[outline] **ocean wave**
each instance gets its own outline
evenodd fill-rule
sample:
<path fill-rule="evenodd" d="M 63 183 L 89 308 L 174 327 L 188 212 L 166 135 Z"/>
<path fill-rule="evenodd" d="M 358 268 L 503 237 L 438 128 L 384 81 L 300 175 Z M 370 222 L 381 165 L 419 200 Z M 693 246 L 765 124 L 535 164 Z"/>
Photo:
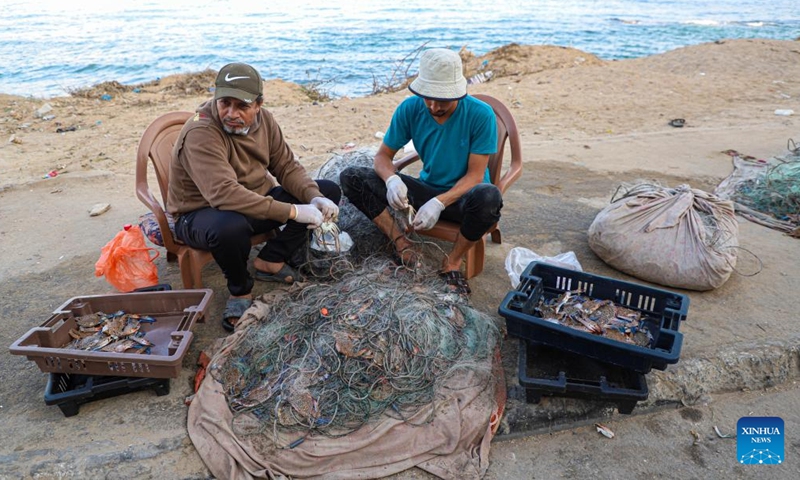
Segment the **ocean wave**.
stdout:
<path fill-rule="evenodd" d="M 691 20 L 686 20 L 678 22 L 685 25 L 708 26 L 719 26 L 724 24 L 725 22 L 720 21 L 716 20 L 704 19 L 695 19 Z"/>
<path fill-rule="evenodd" d="M 637 25 L 643 22 L 640 21 L 642 20 L 634 19 L 629 19 L 613 17 L 613 18 L 608 19 L 613 22 L 618 22 L 624 24 L 633 25 Z"/>

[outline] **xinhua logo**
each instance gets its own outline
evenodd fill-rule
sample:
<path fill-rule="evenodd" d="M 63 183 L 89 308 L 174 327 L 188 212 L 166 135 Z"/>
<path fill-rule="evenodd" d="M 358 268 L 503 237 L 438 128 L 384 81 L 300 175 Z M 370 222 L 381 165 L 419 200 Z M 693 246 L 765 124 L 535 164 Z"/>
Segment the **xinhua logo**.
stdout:
<path fill-rule="evenodd" d="M 740 464 L 756 465 L 763 464 L 774 465 L 784 463 L 784 421 L 779 417 L 741 417 L 737 424 L 737 458 Z"/>

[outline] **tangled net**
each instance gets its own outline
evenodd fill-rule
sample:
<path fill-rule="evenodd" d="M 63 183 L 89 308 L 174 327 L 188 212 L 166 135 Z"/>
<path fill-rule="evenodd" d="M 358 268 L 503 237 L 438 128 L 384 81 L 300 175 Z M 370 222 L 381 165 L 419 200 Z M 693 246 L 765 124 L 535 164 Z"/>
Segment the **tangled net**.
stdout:
<path fill-rule="evenodd" d="M 744 181 L 736 186 L 734 197 L 736 201 L 752 209 L 770 215 L 776 219 L 800 225 L 800 158 L 777 163 L 764 170 L 759 176 Z"/>
<path fill-rule="evenodd" d="M 313 433 L 329 436 L 346 435 L 382 414 L 405 420 L 445 392 L 454 373 L 465 368 L 489 385 L 492 353 L 499 338 L 498 329 L 490 317 L 471 308 L 456 295 L 435 293 L 442 290 L 442 283 L 410 281 L 404 271 L 385 261 L 372 259 L 337 283 L 314 284 L 264 306 L 267 310 L 261 321 L 250 324 L 225 359 L 212 365 L 210 372 L 221 384 L 234 417 L 251 412 L 260 425 L 248 433 L 272 432 L 274 445 L 284 448 L 292 445 L 278 445 L 282 434 L 299 433 L 302 439 Z"/>
<path fill-rule="evenodd" d="M 339 280 L 342 274 L 356 269 L 366 260 L 381 255 L 389 258 L 395 250 L 391 241 L 359 210 L 344 195 L 340 202 L 337 225 L 339 230 L 348 234 L 352 240 L 352 247 L 346 252 L 321 252 L 308 245 L 298 249 L 290 262 L 302 270 L 304 274 L 318 279 Z M 340 154 L 335 154 L 325 162 L 315 174 L 315 178 L 325 179 L 340 184 L 339 176 L 347 167 L 372 167 L 377 148 L 367 147 Z M 409 229 L 405 236 L 412 244 L 420 262 L 414 270 L 418 277 L 429 275 L 438 270 L 445 255 L 441 242 L 425 238 Z M 390 212 L 401 228 L 409 227 L 408 211 L 397 211 L 389 207 Z"/>
<path fill-rule="evenodd" d="M 389 246 L 388 240 L 372 222 L 343 195 L 340 204 L 338 225 L 341 231 L 345 231 L 350 235 L 353 241 L 353 248 L 350 253 L 351 258 L 358 260 L 366 258 L 375 253 L 375 246 L 385 247 Z M 316 178 L 330 180 L 340 185 L 339 175 L 348 167 L 372 167 L 376 148 L 362 148 L 341 154 L 335 154 L 322 165 L 317 173 Z"/>

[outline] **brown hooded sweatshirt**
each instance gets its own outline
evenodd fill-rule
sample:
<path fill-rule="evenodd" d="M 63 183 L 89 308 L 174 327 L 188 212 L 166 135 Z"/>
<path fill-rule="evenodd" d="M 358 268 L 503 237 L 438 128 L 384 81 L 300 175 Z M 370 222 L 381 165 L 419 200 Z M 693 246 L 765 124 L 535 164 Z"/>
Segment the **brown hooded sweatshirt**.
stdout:
<path fill-rule="evenodd" d="M 309 203 L 313 198 L 322 196 L 315 181 L 310 178 L 305 169 L 295 158 L 292 151 L 285 141 L 281 130 L 271 113 L 261 108 L 247 135 L 232 135 L 224 131 L 221 125 L 214 100 L 209 100 L 201 105 L 183 127 L 174 148 L 170 171 L 167 205 L 167 210 L 175 216 L 209 206 L 222 210 L 232 210 L 257 219 L 270 219 L 284 222 L 288 221 L 291 211 L 291 204 L 276 201 L 265 193 L 278 184 L 303 203 Z"/>

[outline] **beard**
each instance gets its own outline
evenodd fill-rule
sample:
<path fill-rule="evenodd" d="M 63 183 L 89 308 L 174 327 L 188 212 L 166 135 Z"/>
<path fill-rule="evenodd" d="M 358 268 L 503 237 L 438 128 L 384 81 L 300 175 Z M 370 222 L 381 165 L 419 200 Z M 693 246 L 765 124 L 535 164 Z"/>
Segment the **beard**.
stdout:
<path fill-rule="evenodd" d="M 246 135 L 249 131 L 250 126 L 245 126 L 233 128 L 223 122 L 222 126 L 225 131 L 229 134 L 238 135 L 242 136 Z"/>

